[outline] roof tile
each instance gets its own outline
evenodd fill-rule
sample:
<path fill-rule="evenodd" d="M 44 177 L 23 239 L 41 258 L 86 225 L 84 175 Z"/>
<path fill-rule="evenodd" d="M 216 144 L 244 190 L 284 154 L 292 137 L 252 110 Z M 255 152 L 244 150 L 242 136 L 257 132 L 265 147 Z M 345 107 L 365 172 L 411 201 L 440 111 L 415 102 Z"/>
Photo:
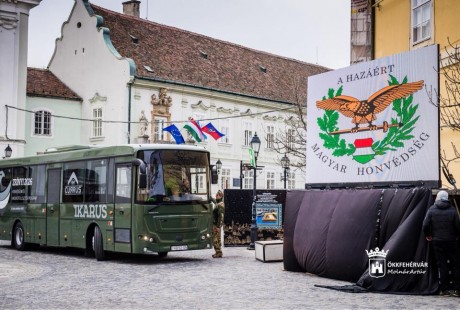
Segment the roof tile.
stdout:
<path fill-rule="evenodd" d="M 50 71 L 47 69 L 31 68 L 27 68 L 27 95 L 31 96 L 44 97 L 52 97 L 75 100 L 83 100 L 74 92 L 60 80 Z"/>
<path fill-rule="evenodd" d="M 140 78 L 163 80 L 191 85 L 250 96 L 289 103 L 297 103 L 296 97 L 300 97 L 300 102 L 306 102 L 307 84 L 307 77 L 331 70 L 324 67 L 295 60 L 259 51 L 235 44 L 135 17 L 111 11 L 92 4 L 91 6 L 95 14 L 103 17 L 104 21 L 102 26 L 109 28 L 112 44 L 122 56 L 133 59 L 136 65 L 136 76 Z M 131 37 L 135 37 L 139 40 L 135 44 Z M 152 72 L 148 71 L 145 66 L 151 67 Z M 203 57 L 202 51 L 206 53 L 207 57 Z"/>

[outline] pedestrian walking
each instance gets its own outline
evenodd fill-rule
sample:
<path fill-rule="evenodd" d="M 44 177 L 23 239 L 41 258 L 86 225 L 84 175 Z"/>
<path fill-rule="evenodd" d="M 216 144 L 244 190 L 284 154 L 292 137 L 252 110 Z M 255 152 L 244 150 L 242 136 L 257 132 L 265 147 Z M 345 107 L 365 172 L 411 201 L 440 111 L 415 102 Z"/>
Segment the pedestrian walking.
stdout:
<path fill-rule="evenodd" d="M 216 194 L 215 203 L 213 211 L 213 245 L 216 253 L 211 256 L 214 258 L 221 258 L 223 255 L 222 250 L 221 231 L 224 221 L 225 206 L 223 200 L 223 193 L 220 189 Z"/>
<path fill-rule="evenodd" d="M 445 191 L 439 191 L 436 197 L 434 205 L 430 207 L 423 222 L 423 231 L 427 240 L 432 242 L 439 275 L 439 294 L 445 296 L 451 296 L 460 297 L 460 269 L 458 239 L 460 232 L 460 220 L 456 209 L 450 203 L 448 199 L 448 193 Z"/>

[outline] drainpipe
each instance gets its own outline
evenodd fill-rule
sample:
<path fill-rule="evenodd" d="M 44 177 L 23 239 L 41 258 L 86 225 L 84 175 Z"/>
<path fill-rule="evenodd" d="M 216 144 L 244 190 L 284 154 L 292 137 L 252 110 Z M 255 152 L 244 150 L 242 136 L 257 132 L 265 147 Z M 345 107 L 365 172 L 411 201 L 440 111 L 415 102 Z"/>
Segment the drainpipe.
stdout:
<path fill-rule="evenodd" d="M 135 79 L 131 79 L 128 83 L 128 96 L 129 94 L 128 103 L 128 140 L 128 144 L 130 144 L 131 125 L 131 97 L 132 87 L 134 80 Z"/>
<path fill-rule="evenodd" d="M 371 60 L 374 60 L 375 58 L 375 17 L 375 11 L 376 7 L 375 0 L 371 2 Z"/>
<path fill-rule="evenodd" d="M 6 113 L 5 128 L 5 132 L 4 139 L 0 139 L 0 141 L 6 141 L 10 142 L 26 144 L 26 140 L 18 139 L 12 139 L 8 137 L 8 108 L 12 106 L 5 105 Z M 14 108 L 13 106 L 12 108 Z"/>

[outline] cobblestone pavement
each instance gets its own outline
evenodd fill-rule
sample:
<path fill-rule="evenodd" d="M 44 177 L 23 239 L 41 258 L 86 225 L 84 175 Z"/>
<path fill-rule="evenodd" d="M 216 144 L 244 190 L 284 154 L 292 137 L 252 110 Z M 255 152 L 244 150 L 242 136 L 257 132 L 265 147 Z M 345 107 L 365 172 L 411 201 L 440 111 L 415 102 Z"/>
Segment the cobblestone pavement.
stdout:
<path fill-rule="evenodd" d="M 224 248 L 224 259 L 213 259 L 211 250 L 169 253 L 165 259 L 155 256 L 113 255 L 109 260 L 101 262 L 85 257 L 80 250 L 44 248 L 32 251 L 20 252 L 11 248 L 8 243 L 0 241 L 0 309 L 359 309 L 460 309 L 460 299 L 452 297 L 395 295 L 368 293 L 354 294 L 316 287 L 314 285 L 345 285 L 350 283 L 315 276 L 304 273 L 283 271 L 283 262 L 263 263 L 255 259 L 254 252 L 241 247 Z"/>

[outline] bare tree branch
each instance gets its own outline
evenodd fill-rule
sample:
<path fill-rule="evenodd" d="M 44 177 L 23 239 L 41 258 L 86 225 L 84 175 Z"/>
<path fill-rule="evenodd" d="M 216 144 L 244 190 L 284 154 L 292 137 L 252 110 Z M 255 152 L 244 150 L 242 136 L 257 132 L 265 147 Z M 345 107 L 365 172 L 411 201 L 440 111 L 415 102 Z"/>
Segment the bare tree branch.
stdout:
<path fill-rule="evenodd" d="M 441 60 L 440 77 L 444 81 L 443 84 L 445 88 L 445 92 L 436 91 L 432 89 L 427 90 L 431 103 L 440 108 L 440 114 L 441 126 L 447 127 L 455 131 L 460 131 L 460 48 L 459 44 L 453 45 L 448 38 L 449 45 L 445 49 L 446 57 Z"/>

